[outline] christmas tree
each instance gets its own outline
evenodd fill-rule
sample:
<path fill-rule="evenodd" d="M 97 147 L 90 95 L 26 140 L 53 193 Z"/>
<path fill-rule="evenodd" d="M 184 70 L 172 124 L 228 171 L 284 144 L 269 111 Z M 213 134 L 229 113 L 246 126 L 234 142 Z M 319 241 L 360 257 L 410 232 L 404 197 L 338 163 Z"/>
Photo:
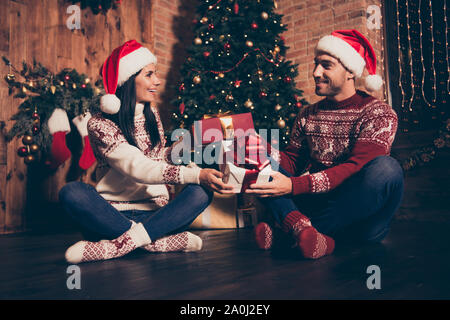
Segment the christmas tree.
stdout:
<path fill-rule="evenodd" d="M 188 49 L 188 57 L 181 69 L 181 81 L 178 88 L 178 95 L 174 102 L 178 110 L 172 114 L 176 127 L 190 128 L 193 122 L 201 119 L 206 114 L 218 114 L 230 111 L 235 114 L 251 111 L 256 129 L 275 129 L 279 129 L 280 149 L 288 143 L 290 130 L 300 107 L 308 103 L 302 97 L 302 91 L 296 88 L 294 80 L 298 73 L 296 65 L 286 59 L 287 46 L 281 34 L 288 28 L 282 22 L 282 15 L 274 13 L 275 5 L 274 0 L 256 0 L 252 1 L 234 0 L 213 1 L 203 0 L 197 9 L 197 18 L 193 21 L 195 37 L 192 44 Z"/>

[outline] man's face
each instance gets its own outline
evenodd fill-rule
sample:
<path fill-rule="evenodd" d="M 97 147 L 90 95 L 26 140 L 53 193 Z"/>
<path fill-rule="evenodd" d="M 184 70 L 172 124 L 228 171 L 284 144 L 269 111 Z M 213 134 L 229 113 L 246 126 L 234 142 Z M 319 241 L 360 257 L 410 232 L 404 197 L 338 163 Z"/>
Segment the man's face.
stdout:
<path fill-rule="evenodd" d="M 330 55 L 323 53 L 318 53 L 314 60 L 315 64 L 313 75 L 316 84 L 315 89 L 315 93 L 320 96 L 333 97 L 342 92 L 348 81 L 354 77 L 352 73 L 351 73 L 343 66 L 339 60 Z"/>

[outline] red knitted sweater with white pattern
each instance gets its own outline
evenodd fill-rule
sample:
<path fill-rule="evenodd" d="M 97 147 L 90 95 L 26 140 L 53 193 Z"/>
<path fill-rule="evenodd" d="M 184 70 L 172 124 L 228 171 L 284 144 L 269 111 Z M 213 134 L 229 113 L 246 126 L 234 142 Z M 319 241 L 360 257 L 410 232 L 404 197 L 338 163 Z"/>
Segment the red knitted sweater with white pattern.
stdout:
<path fill-rule="evenodd" d="M 312 105 L 307 106 L 299 112 L 294 124 L 289 145 L 280 155 L 280 163 L 283 168 L 292 174 L 293 195 L 305 193 L 320 193 L 327 192 L 335 188 L 348 178 L 357 172 L 367 163 L 376 157 L 382 155 L 389 155 L 392 144 L 397 130 L 398 120 L 395 111 L 387 104 L 361 91 L 357 91 L 355 95 L 341 102 L 334 102 L 324 99 Z M 310 173 L 298 176 L 305 171 Z"/>

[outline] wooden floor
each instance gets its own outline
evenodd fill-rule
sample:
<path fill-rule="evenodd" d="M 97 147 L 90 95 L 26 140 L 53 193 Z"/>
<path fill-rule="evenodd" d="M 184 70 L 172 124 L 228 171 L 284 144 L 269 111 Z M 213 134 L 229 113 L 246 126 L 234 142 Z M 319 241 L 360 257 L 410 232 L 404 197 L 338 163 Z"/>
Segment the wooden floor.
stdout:
<path fill-rule="evenodd" d="M 193 299 L 197 300 L 216 299 L 374 299 L 450 299 L 450 223 L 395 221 L 389 234 L 382 244 L 356 247 L 349 244 L 338 246 L 333 255 L 315 261 L 305 260 L 289 250 L 259 251 L 252 242 L 252 229 L 203 231 L 197 232 L 204 240 L 204 249 L 196 253 L 178 253 L 154 254 L 138 251 L 120 259 L 102 262 L 80 264 L 81 274 L 81 289 L 69 290 L 66 285 L 68 267 L 63 258 L 64 250 L 80 238 L 78 233 L 43 235 L 17 235 L 0 237 L 0 299 Z M 381 273 L 381 290 L 368 290 L 366 283 L 368 276 L 367 267 L 371 265 L 379 265 Z"/>

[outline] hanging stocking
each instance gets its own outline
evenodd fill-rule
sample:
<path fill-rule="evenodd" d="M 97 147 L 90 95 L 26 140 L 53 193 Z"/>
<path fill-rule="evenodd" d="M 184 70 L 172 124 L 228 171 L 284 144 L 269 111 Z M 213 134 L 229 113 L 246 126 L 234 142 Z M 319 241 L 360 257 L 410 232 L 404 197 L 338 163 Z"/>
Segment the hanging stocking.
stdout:
<path fill-rule="evenodd" d="M 87 124 L 92 115 L 88 111 L 85 115 L 81 115 L 76 117 L 72 120 L 73 124 L 75 125 L 79 132 L 84 144 L 83 151 L 79 161 L 79 165 L 84 171 L 91 167 L 96 160 L 91 147 L 88 136 Z"/>
<path fill-rule="evenodd" d="M 67 115 L 66 111 L 60 108 L 56 108 L 47 122 L 49 131 L 53 138 L 51 147 L 50 158 L 48 162 L 50 168 L 55 169 L 67 160 L 71 155 L 71 153 L 66 144 L 66 134 L 70 132 L 70 124 Z"/>

